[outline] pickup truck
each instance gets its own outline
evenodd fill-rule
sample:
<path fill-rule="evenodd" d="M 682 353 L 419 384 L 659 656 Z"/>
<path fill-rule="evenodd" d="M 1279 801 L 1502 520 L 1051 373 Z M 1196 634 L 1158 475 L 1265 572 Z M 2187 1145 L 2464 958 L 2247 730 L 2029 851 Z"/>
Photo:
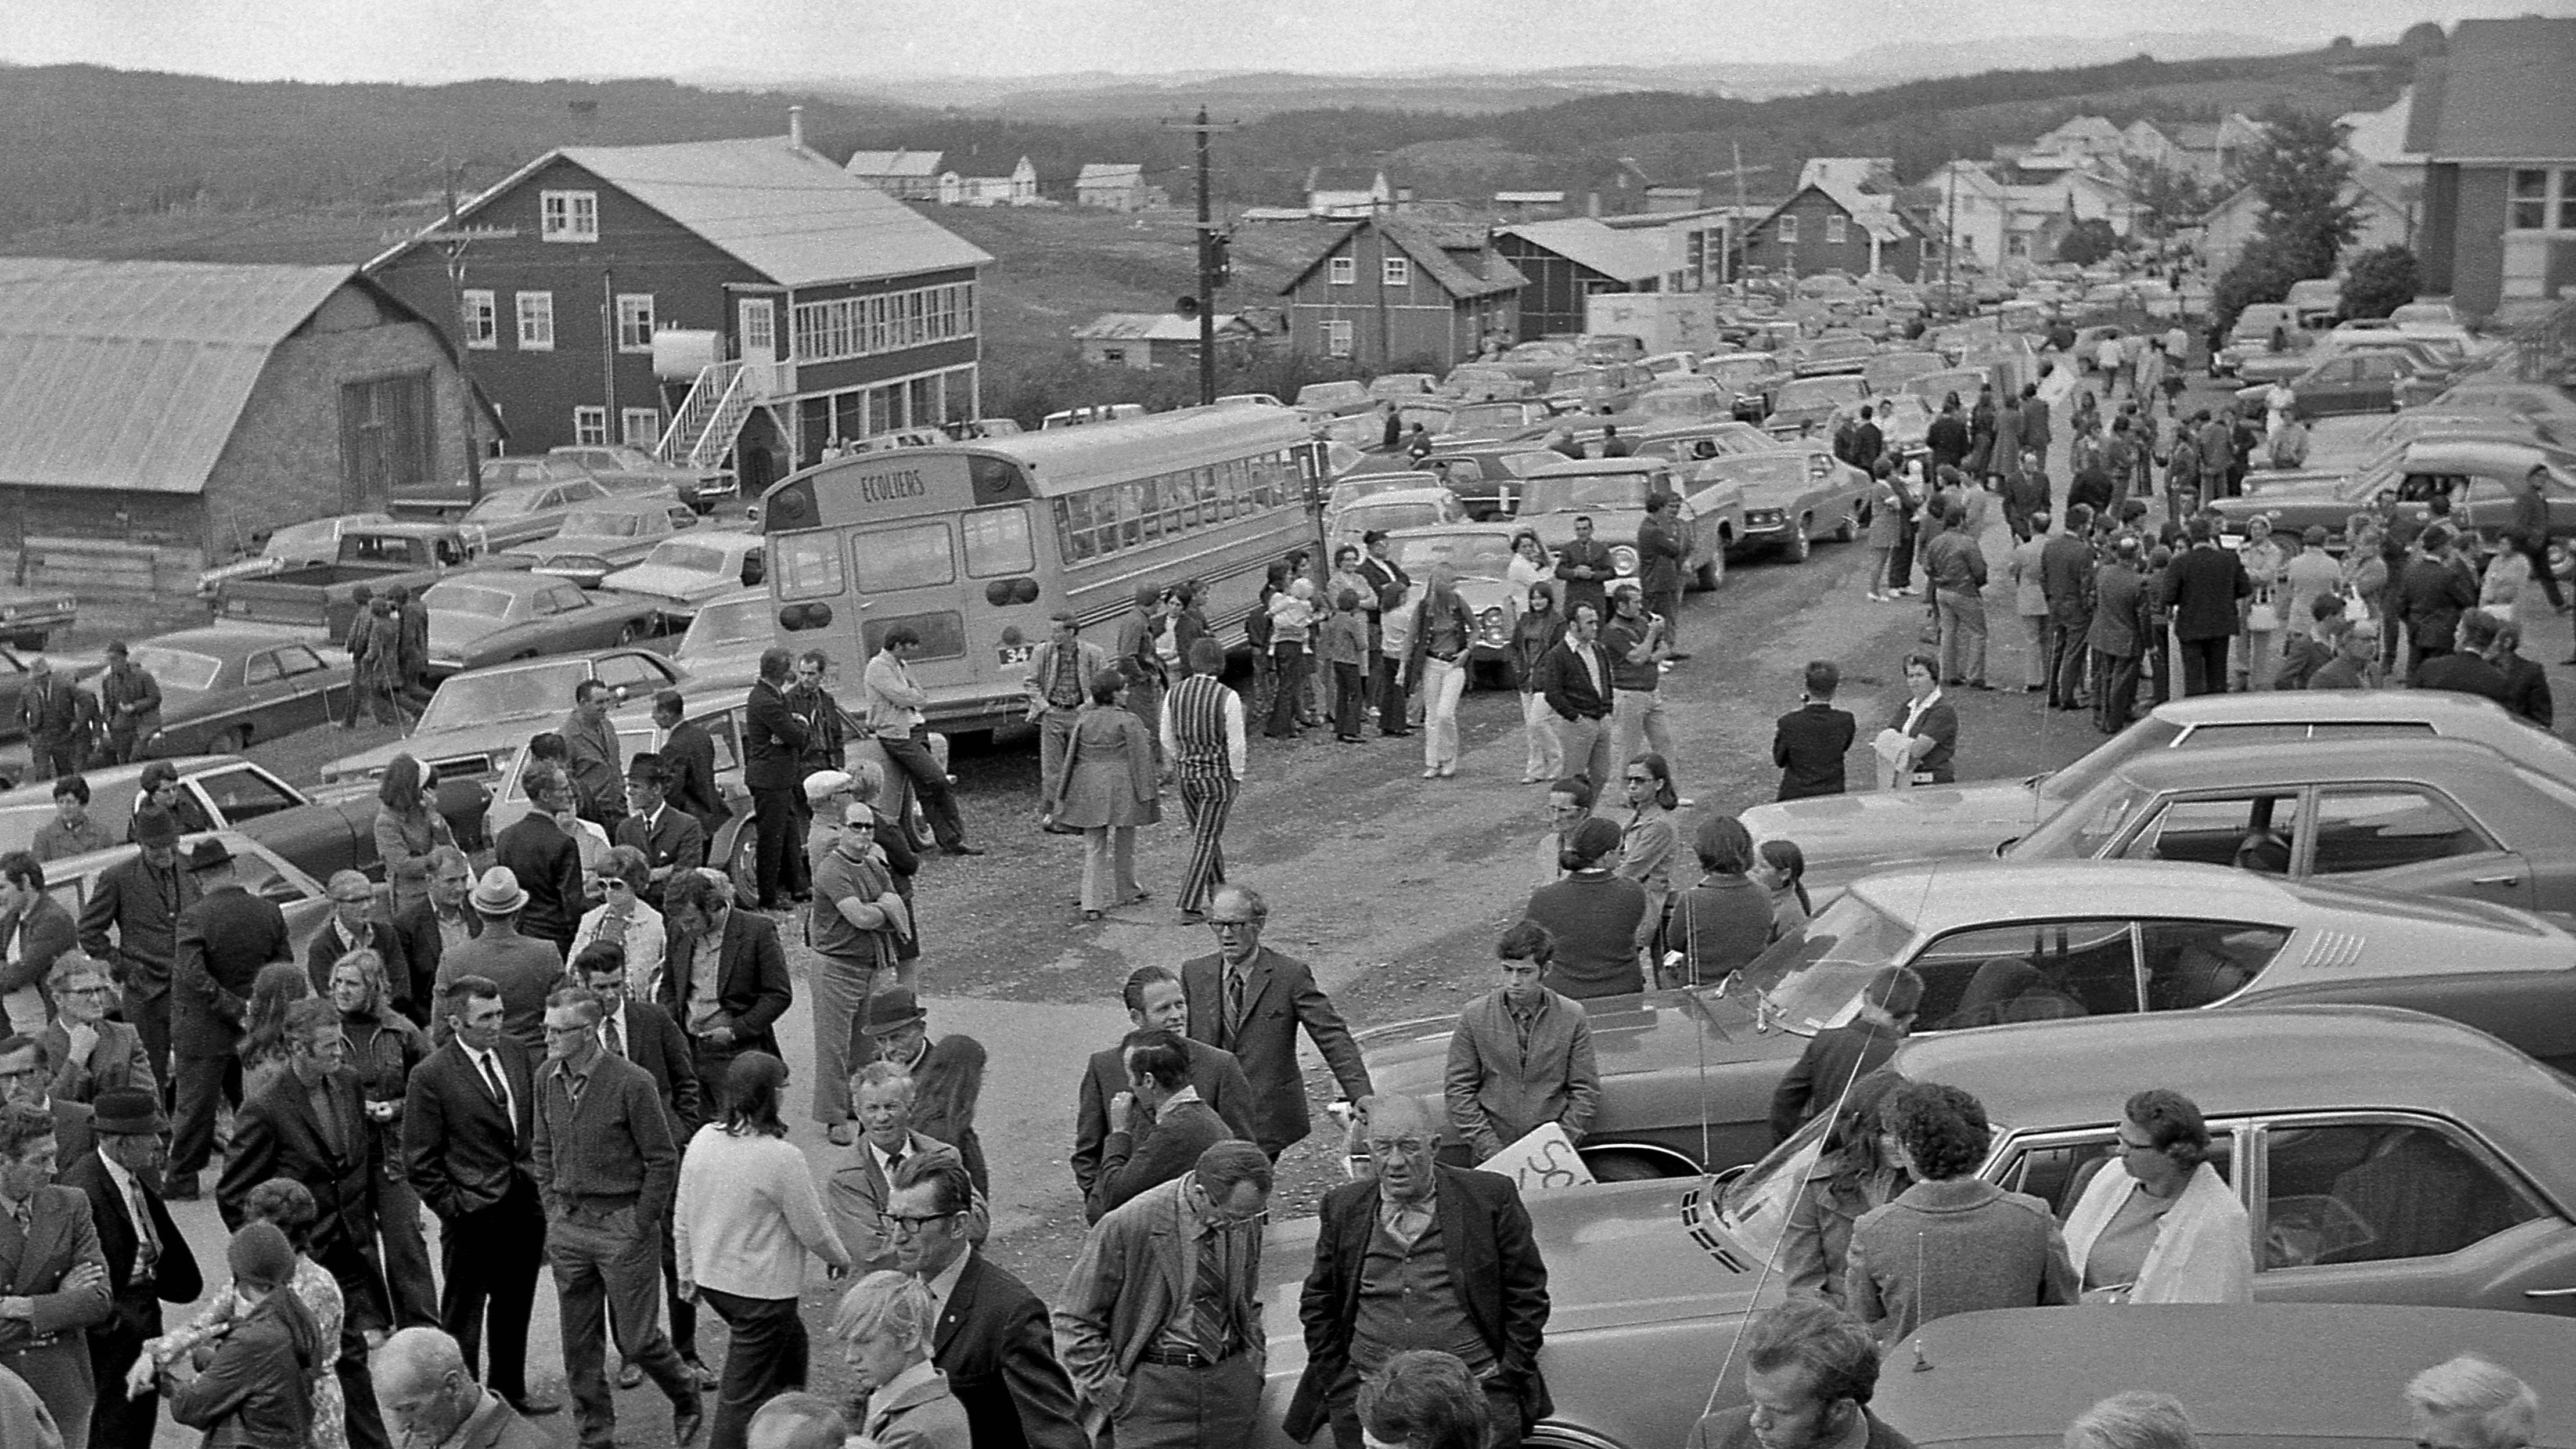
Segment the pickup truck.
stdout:
<path fill-rule="evenodd" d="M 218 586 L 214 608 L 217 619 L 229 622 L 258 622 L 320 631 L 333 639 L 344 638 L 357 610 L 354 590 L 363 584 L 376 594 L 398 585 L 422 588 L 457 570 L 476 567 L 527 568 L 535 561 L 527 556 L 490 556 L 481 530 L 469 525 L 400 522 L 347 529 L 341 536 L 334 561 L 253 577 L 227 579 Z"/>

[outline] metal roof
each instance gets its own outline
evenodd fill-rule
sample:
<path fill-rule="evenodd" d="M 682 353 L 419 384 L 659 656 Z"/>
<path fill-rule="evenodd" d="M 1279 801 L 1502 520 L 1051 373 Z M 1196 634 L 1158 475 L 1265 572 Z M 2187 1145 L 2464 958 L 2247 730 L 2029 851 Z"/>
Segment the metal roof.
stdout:
<path fill-rule="evenodd" d="M 844 170 L 854 176 L 901 176 L 927 179 L 936 175 L 944 152 L 896 150 L 887 151 L 856 151 L 849 157 Z"/>
<path fill-rule="evenodd" d="M 0 483 L 193 495 L 202 491 L 274 349 L 357 273 L 348 266 L 291 266 L 0 257 L 0 417 Z"/>
<path fill-rule="evenodd" d="M 1143 167 L 1141 163 L 1084 163 L 1077 176 L 1077 186 L 1115 185 L 1122 186 L 1141 182 Z"/>
<path fill-rule="evenodd" d="M 1518 224 L 1501 229 L 1500 234 L 1515 237 L 1615 280 L 1632 281 L 1659 278 L 1668 264 L 1663 248 L 1653 238 L 1634 232 L 1615 229 L 1590 216 Z"/>
<path fill-rule="evenodd" d="M 2436 128 L 2423 149 L 2436 161 L 2567 161 L 2576 158 L 2576 104 L 2571 104 L 2570 77 L 2576 75 L 2576 18 L 2528 18 L 2460 21 L 2449 46 Z"/>
<path fill-rule="evenodd" d="M 1199 318 L 1175 313 L 1106 313 L 1073 330 L 1071 335 L 1077 339 L 1098 340 L 1133 340 L 1196 343 L 1200 337 Z M 1221 333 L 1236 325 L 1238 319 L 1232 314 L 1217 314 L 1213 320 L 1214 329 Z"/>

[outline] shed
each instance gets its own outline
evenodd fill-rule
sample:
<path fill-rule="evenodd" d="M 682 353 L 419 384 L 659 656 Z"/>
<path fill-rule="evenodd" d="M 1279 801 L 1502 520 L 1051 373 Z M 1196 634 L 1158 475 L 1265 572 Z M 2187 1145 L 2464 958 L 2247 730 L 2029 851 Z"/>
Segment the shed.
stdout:
<path fill-rule="evenodd" d="M 1072 331 L 1085 362 L 1143 370 L 1164 366 L 1194 364 L 1199 354 L 1200 326 L 1197 316 L 1174 313 L 1107 313 Z M 1232 314 L 1217 314 L 1212 321 L 1220 348 L 1248 343 L 1255 334 L 1251 326 Z"/>

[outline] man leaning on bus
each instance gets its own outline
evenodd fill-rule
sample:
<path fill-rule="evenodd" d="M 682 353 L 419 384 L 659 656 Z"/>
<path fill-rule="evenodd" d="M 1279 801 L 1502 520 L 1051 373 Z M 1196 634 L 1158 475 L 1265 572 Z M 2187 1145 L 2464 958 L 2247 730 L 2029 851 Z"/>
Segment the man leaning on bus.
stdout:
<path fill-rule="evenodd" d="M 921 640 L 910 626 L 898 625 L 885 632 L 880 652 L 870 659 L 864 673 L 866 717 L 870 731 L 889 760 L 908 775 L 940 849 L 949 855 L 981 855 L 983 849 L 965 843 L 960 817 L 946 776 L 919 734 L 929 696 L 917 686 L 906 662 Z"/>

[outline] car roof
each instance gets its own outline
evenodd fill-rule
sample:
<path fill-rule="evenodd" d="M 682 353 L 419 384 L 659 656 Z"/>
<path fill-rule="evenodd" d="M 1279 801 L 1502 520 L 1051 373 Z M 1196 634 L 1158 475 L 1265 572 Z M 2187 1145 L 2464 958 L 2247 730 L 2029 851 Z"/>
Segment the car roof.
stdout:
<path fill-rule="evenodd" d="M 572 507 L 571 512 L 578 514 L 621 513 L 664 514 L 676 506 L 667 499 L 657 496 L 613 496 L 605 498 L 585 500 Z"/>
<path fill-rule="evenodd" d="M 2058 1446 L 2067 1424 L 2115 1390 L 2163 1391 L 2187 1402 L 2195 1436 L 2204 1443 L 2257 1439 L 2267 1444 L 2411 1446 L 2414 1442 L 2400 1388 L 2413 1374 L 2469 1346 L 2523 1378 L 2562 1427 L 2544 1428 L 2536 1443 L 2561 1449 L 2573 1443 L 2564 1406 L 2576 1390 L 2576 1322 L 2545 1314 L 2410 1305 L 2269 1302 L 2235 1305 L 2131 1305 L 2118 1311 L 1992 1310 L 1945 1316 L 1921 1328 L 1906 1371 L 1881 1376 L 1870 1408 L 1917 1445 Z"/>
<path fill-rule="evenodd" d="M 2444 770 L 2463 769 L 2502 772 L 2511 766 L 2502 753 L 2485 744 L 2455 736 L 2401 736 L 2303 741 L 2290 750 L 2275 744 L 2249 744 L 2146 752 L 2121 765 L 2115 774 L 2156 792 L 2377 779 L 2436 779 Z"/>
<path fill-rule="evenodd" d="M 1623 457 L 1602 459 L 1568 460 L 1534 470 L 1524 480 L 1548 477 L 1631 473 L 1644 474 L 1668 469 L 1672 466 L 1668 459 Z"/>
<path fill-rule="evenodd" d="M 453 583 L 491 589 L 518 595 L 532 595 L 565 584 L 566 580 L 554 576 L 500 569 L 485 569 L 463 574 L 452 574 L 431 585 L 432 591 Z"/>
<path fill-rule="evenodd" d="M 2353 1005 L 2311 1005 L 2109 1015 L 1946 1032 L 1908 1039 L 1890 1064 L 1908 1079 L 1955 1085 L 1980 1099 L 1992 1121 L 2023 1130 L 2095 1127 L 2119 1121 L 2127 1098 L 2143 1085 L 2174 1083 L 2211 1119 L 2312 1111 L 2425 1110 L 2454 1118 L 2487 1137 L 2541 1181 L 2563 1191 L 2576 1179 L 2576 1135 L 2565 1132 L 2576 1094 L 2565 1078 L 2491 1035 L 2449 1020 L 2401 1008 Z"/>
<path fill-rule="evenodd" d="M 2196 916 L 2282 923 L 2299 915 L 2297 899 L 2277 878 L 2206 864 L 2154 861 L 2082 861 L 1946 862 L 1874 873 L 1854 882 L 1849 892 L 1923 933 L 1939 933 L 1983 923 L 2082 915 L 2171 916 L 2178 902 L 2189 901 Z"/>
<path fill-rule="evenodd" d="M 1388 536 L 1390 542 L 1422 537 L 1489 536 L 1508 541 L 1526 530 L 1526 526 L 1512 521 L 1464 521 L 1450 524 L 1420 525 L 1389 531 Z"/>
<path fill-rule="evenodd" d="M 58 858 L 45 863 L 47 885 L 92 874 L 136 853 L 139 847 L 130 841 L 78 855 Z M 244 834 L 230 830 L 192 832 L 183 836 L 182 857 L 184 862 L 186 848 L 203 839 L 220 839 L 235 856 L 259 853 L 262 848 Z"/>
<path fill-rule="evenodd" d="M 237 625 L 217 624 L 175 631 L 135 641 L 136 647 L 156 647 L 212 654 L 242 652 L 288 644 L 313 645 L 313 641 L 294 631 Z"/>
<path fill-rule="evenodd" d="M 2445 714 L 2488 712 L 2510 718 L 2509 713 L 2492 700 L 2451 691 L 2392 690 L 2240 692 L 2172 700 L 2155 708 L 2154 717 L 2180 725 L 2277 722 L 2306 723 L 2341 721 L 2401 721 L 2437 718 Z"/>
<path fill-rule="evenodd" d="M 1355 510 L 1377 509 L 1409 503 L 1436 502 L 1445 497 L 1455 496 L 1445 484 L 1391 489 L 1357 498 L 1343 506 L 1345 514 Z"/>

